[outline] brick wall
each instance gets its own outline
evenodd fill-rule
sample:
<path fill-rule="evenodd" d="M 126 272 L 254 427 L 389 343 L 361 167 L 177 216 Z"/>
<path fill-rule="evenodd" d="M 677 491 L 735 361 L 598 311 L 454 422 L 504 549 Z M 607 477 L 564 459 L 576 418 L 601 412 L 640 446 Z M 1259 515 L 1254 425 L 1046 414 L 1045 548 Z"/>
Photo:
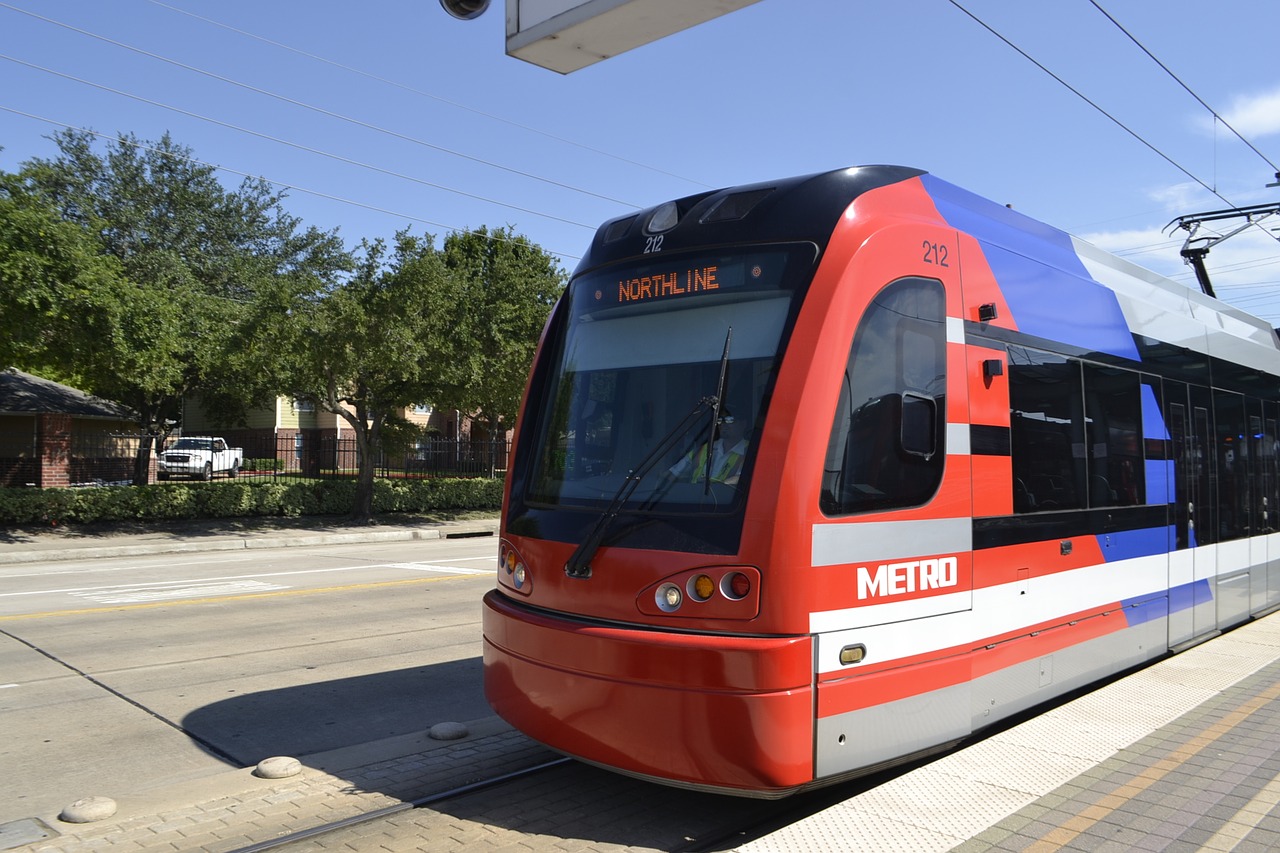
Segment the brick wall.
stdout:
<path fill-rule="evenodd" d="M 39 458 L 37 483 L 41 488 L 54 487 L 64 487 L 70 485 L 71 435 L 72 416 L 66 414 L 42 413 L 37 416 L 37 454 Z"/>

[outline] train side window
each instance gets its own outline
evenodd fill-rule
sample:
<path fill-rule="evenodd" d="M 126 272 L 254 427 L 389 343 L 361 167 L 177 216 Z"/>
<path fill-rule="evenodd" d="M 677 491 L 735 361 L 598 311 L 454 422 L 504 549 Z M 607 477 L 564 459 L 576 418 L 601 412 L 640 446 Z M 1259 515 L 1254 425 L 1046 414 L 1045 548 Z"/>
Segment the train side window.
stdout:
<path fill-rule="evenodd" d="M 1214 390 L 1214 408 L 1216 435 L 1215 449 L 1218 477 L 1217 488 L 1219 541 L 1225 541 L 1249 536 L 1252 527 L 1250 485 L 1250 461 L 1246 439 L 1248 430 L 1244 397 L 1240 394 L 1222 390 Z"/>
<path fill-rule="evenodd" d="M 1086 452 L 1081 373 L 1081 363 L 1064 357 L 1012 345 L 1009 349 L 1008 368 L 1011 415 L 1011 441 L 1015 512 L 1021 513 L 1082 508 L 1086 506 Z"/>
<path fill-rule="evenodd" d="M 1085 364 L 1084 371 L 1086 430 L 1088 452 L 1089 507 L 1130 506 L 1145 503 L 1145 468 L 1141 428 L 1142 416 L 1140 381 L 1138 374 L 1123 369 Z"/>
<path fill-rule="evenodd" d="M 820 506 L 825 514 L 834 515 L 919 505 L 928 501 L 940 485 L 944 465 L 946 361 L 945 296 L 941 283 L 932 279 L 904 278 L 887 285 L 874 299 L 857 327 L 843 376 L 841 391 L 825 460 Z"/>

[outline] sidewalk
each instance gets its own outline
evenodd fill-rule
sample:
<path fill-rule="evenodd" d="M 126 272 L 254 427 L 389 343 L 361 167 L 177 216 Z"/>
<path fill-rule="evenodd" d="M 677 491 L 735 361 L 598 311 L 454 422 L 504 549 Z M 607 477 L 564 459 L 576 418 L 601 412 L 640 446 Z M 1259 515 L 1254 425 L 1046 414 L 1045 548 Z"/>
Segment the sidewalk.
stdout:
<path fill-rule="evenodd" d="M 43 529 L 0 529 L 0 564 L 122 557 L 179 552 L 233 550 L 416 540 L 496 535 L 499 525 L 497 513 L 450 520 L 416 516 L 385 515 L 366 525 L 350 523 L 339 517 L 313 516 L 298 518 L 244 518 L 77 526 Z"/>

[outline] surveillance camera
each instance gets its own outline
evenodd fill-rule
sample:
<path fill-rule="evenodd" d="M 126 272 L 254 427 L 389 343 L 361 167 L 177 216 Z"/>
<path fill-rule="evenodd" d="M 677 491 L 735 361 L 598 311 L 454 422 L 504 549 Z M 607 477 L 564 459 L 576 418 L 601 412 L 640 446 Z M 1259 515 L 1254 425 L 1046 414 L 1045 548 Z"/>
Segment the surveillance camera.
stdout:
<path fill-rule="evenodd" d="M 441 5 L 447 13 L 456 18 L 463 20 L 470 20 L 479 16 L 488 8 L 490 0 L 440 0 Z"/>

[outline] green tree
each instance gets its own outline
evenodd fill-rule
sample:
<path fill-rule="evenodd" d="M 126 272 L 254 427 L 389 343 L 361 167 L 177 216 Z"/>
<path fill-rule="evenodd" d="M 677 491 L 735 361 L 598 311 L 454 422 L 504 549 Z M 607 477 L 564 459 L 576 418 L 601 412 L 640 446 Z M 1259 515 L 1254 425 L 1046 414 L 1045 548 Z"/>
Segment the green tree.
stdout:
<path fill-rule="evenodd" d="M 438 364 L 441 342 L 446 334 L 447 315 L 442 309 L 451 296 L 443 265 L 430 237 L 417 237 L 406 232 L 399 233 L 390 252 L 383 241 L 362 243 L 358 265 L 351 278 L 333 287 L 298 297 L 277 329 L 277 349 L 286 355 L 296 396 L 340 417 L 349 425 L 356 440 L 359 464 L 352 518 L 367 521 L 372 515 L 374 473 L 386 434 L 395 431 L 402 439 L 409 424 L 399 415 L 405 407 L 435 399 L 442 384 L 456 379 L 449 364 Z"/>
<path fill-rule="evenodd" d="M 280 292 L 313 291 L 350 267 L 351 260 L 335 233 L 306 228 L 282 208 L 283 195 L 261 180 L 247 180 L 230 192 L 217 180 L 215 168 L 196 161 L 188 148 L 175 144 L 167 134 L 160 141 L 146 144 L 129 135 L 107 144 L 105 154 L 96 152 L 92 134 L 69 130 L 52 137 L 60 150 L 57 158 L 30 160 L 17 175 L 17 191 L 42 199 L 64 225 L 81 227 L 102 259 L 109 259 L 125 289 L 95 289 L 112 324 L 106 358 L 82 360 L 73 352 L 74 374 L 84 389 L 137 410 L 141 428 L 162 435 L 180 416 L 181 399 L 199 391 L 230 421 L 279 391 L 271 380 L 279 378 L 270 349 L 255 340 L 263 325 L 258 309 L 281 302 Z M 145 481 L 150 446 L 145 442 L 135 472 L 135 482 Z M 76 323 L 75 304 L 64 301 L 56 309 Z M 85 328 L 68 340 L 81 341 L 92 336 Z"/>
<path fill-rule="evenodd" d="M 444 240 L 442 255 L 458 296 L 448 308 L 454 318 L 449 326 L 457 341 L 452 354 L 459 361 L 457 381 L 447 386 L 437 404 L 475 414 L 485 423 L 490 437 L 497 438 L 514 423 L 539 338 L 551 309 L 565 287 L 566 277 L 552 256 L 510 228 L 482 229 L 454 233 Z"/>
<path fill-rule="evenodd" d="M 30 191 L 16 175 L 0 173 L 0 316 L 4 317 L 5 334 L 0 335 L 0 366 L 17 365 L 83 388 L 87 379 L 120 359 L 118 330 L 123 316 L 136 309 L 130 306 L 140 295 L 128 285 L 117 259 L 102 255 L 91 234 L 79 225 L 63 220 L 54 205 L 47 199 Z"/>

